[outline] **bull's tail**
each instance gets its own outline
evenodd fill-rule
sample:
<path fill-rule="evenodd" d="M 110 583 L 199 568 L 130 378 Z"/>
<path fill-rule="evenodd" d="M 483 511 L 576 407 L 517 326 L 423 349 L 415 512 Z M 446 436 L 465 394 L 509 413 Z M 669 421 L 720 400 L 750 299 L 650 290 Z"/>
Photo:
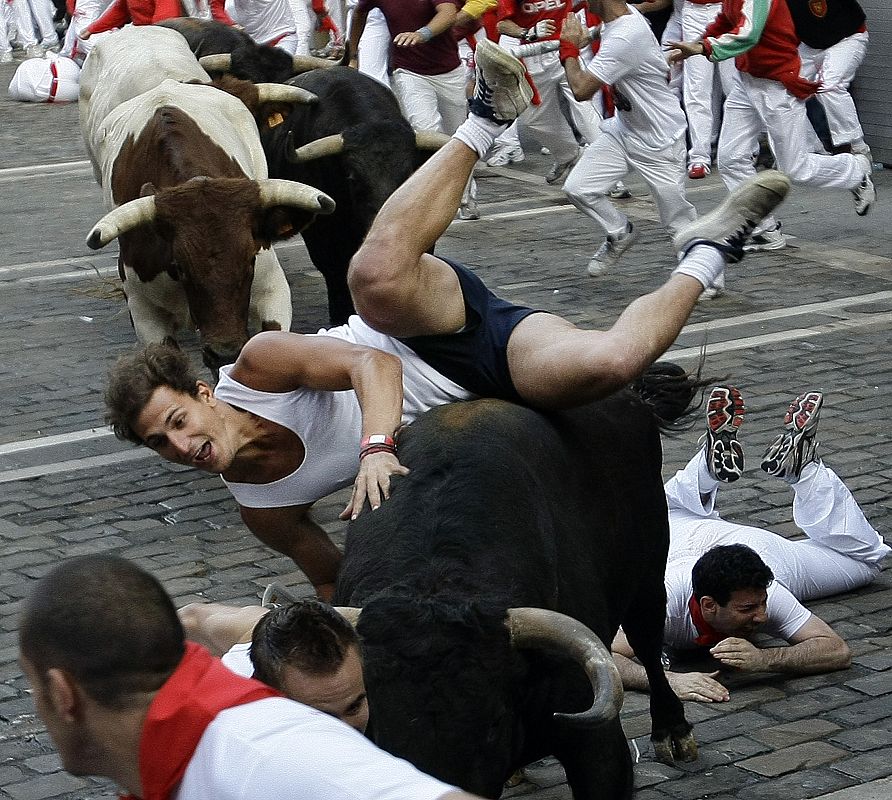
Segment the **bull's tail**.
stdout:
<path fill-rule="evenodd" d="M 723 382 L 722 378 L 711 377 L 703 378 L 702 373 L 705 357 L 703 350 L 695 372 L 689 372 L 677 364 L 667 361 L 659 361 L 650 366 L 631 386 L 652 410 L 659 424 L 661 432 L 666 433 L 688 430 L 695 424 L 698 418 L 697 413 L 702 406 L 705 388 Z"/>

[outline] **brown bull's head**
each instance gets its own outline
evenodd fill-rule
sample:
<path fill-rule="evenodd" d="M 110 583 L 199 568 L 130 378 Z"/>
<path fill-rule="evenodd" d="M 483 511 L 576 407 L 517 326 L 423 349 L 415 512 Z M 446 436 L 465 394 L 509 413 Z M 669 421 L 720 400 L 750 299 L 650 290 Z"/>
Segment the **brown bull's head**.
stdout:
<path fill-rule="evenodd" d="M 120 236 L 122 263 L 134 268 L 143 280 L 150 280 L 165 270 L 183 289 L 194 324 L 200 333 L 204 361 L 212 370 L 235 359 L 248 337 L 249 312 L 257 253 L 274 241 L 292 237 L 309 224 L 317 213 L 330 213 L 335 207 L 330 198 L 309 186 L 287 181 L 197 177 L 173 187 L 156 190 L 152 184 L 144 184 L 140 197 L 117 207 L 102 218 L 88 235 L 87 245 L 96 250 Z M 261 326 L 276 328 L 282 321 L 260 320 Z M 275 291 L 277 287 L 261 286 L 259 291 Z"/>

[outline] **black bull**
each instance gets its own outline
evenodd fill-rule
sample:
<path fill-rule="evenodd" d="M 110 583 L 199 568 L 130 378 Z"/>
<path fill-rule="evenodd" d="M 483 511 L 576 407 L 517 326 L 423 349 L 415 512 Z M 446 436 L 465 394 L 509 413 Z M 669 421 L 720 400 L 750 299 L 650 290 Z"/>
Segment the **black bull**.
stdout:
<path fill-rule="evenodd" d="M 621 623 L 651 681 L 652 739 L 664 761 L 675 753 L 689 761 L 697 753 L 681 704 L 668 685 L 660 661 L 665 605 L 664 573 L 668 546 L 667 507 L 661 479 L 661 445 L 656 418 L 639 396 L 629 391 L 575 410 L 546 415 L 499 401 L 483 400 L 434 409 L 405 430 L 399 440 L 399 458 L 412 472 L 394 480 L 393 496 L 375 512 L 366 512 L 350 525 L 335 597 L 336 605 L 363 607 L 357 626 L 363 642 L 373 738 L 381 746 L 438 777 L 485 796 L 498 797 L 507 778 L 520 766 L 552 753 L 562 762 L 576 800 L 629 797 L 632 790 L 631 759 L 618 717 L 596 727 L 580 727 L 554 717 L 555 712 L 581 712 L 592 704 L 592 691 L 579 666 L 552 651 L 512 649 L 505 624 L 506 608 L 529 606 L 557 610 L 586 624 L 608 647 Z"/>
<path fill-rule="evenodd" d="M 303 230 L 302 235 L 313 263 L 325 278 L 331 323 L 343 323 L 354 310 L 346 280 L 348 264 L 365 237 L 376 214 L 385 201 L 431 153 L 417 149 L 415 132 L 404 118 L 393 93 L 374 79 L 347 67 L 336 66 L 302 73 L 287 82 L 318 95 L 319 102 L 299 109 L 296 105 L 282 121 L 271 119 L 261 127 L 261 140 L 266 154 L 271 177 L 300 181 L 319 189 L 335 199 L 335 213 Z M 296 148 L 336 136 L 342 137 L 335 153 L 297 161 Z"/>

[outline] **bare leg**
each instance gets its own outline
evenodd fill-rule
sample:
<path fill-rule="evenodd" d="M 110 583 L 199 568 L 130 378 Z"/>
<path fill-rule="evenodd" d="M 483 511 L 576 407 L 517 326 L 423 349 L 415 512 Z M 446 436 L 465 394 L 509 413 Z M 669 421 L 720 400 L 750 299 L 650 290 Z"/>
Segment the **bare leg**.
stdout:
<path fill-rule="evenodd" d="M 357 312 L 372 327 L 389 335 L 404 336 L 454 332 L 464 325 L 464 303 L 457 277 L 449 265 L 427 253 L 451 223 L 459 206 L 465 186 L 478 157 L 477 152 L 454 138 L 442 148 L 405 182 L 385 203 L 379 212 L 365 241 L 352 260 L 348 274 L 348 282 Z"/>
<path fill-rule="evenodd" d="M 659 289 L 633 301 L 608 331 L 583 330 L 554 315 L 536 314 L 526 318 L 515 329 L 508 342 L 508 360 L 513 382 L 524 400 L 535 406 L 553 408 L 577 405 L 605 396 L 628 384 L 663 354 L 676 339 L 703 290 L 701 282 L 687 275 L 675 274 Z"/>

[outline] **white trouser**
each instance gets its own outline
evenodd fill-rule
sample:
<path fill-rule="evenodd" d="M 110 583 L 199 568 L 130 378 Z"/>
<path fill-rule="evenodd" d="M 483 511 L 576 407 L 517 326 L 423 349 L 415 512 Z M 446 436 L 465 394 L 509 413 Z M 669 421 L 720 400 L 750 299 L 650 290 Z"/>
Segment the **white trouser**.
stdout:
<path fill-rule="evenodd" d="M 390 88 L 389 68 L 390 36 L 386 21 L 380 9 L 374 7 L 368 14 L 365 27 L 359 42 L 358 66 L 359 71 L 377 80 Z M 352 18 L 353 9 L 349 9 Z"/>
<path fill-rule="evenodd" d="M 606 198 L 607 192 L 634 167 L 649 187 L 662 222 L 672 236 L 681 227 L 696 219 L 696 211 L 685 197 L 685 144 L 683 136 L 660 152 L 635 146 L 635 140 L 625 136 L 622 141 L 609 133 L 601 132 L 595 141 L 586 148 L 566 180 L 563 188 L 569 199 L 575 206 L 601 225 L 608 234 L 622 233 L 629 219 Z"/>
<path fill-rule="evenodd" d="M 96 44 L 114 33 L 111 31 L 92 35 L 89 39 L 85 40 L 78 38 L 78 34 L 88 27 L 104 10 L 110 4 L 105 0 L 77 0 L 75 10 L 70 22 L 60 54 L 73 60 L 80 66 Z"/>
<path fill-rule="evenodd" d="M 555 162 L 564 163 L 575 159 L 580 149 L 573 131 L 562 112 L 559 95 L 570 90 L 557 53 L 547 53 L 524 59 L 527 70 L 535 85 L 541 101 L 539 105 L 530 104 L 519 118 L 519 122 L 533 138 L 550 150 Z M 586 120 L 586 115 L 581 108 L 576 110 L 585 129 L 579 131 L 586 138 L 589 131 L 594 136 L 597 129 L 597 121 Z M 583 106 L 573 99 L 569 106 Z M 595 114 L 594 108 L 589 103 L 591 114 Z"/>
<path fill-rule="evenodd" d="M 295 32 L 279 38 L 273 46 L 293 56 L 298 52 L 300 44 L 300 38 L 299 33 Z"/>
<path fill-rule="evenodd" d="M 27 0 L 35 24 L 40 36 L 40 43 L 47 47 L 57 45 L 59 41 L 58 36 L 53 24 L 53 7 L 50 0 Z"/>
<path fill-rule="evenodd" d="M 16 38 L 19 44 L 24 48 L 32 47 L 38 45 L 30 10 L 27 0 L 12 0 L 10 4 L 7 0 L 3 0 L 7 5 L 7 24 L 14 24 L 16 31 Z M 0 47 L 8 48 L 6 35 L 4 34 L 4 40 Z"/>
<path fill-rule="evenodd" d="M 451 135 L 467 116 L 467 102 L 465 90 L 465 71 L 464 64 L 449 72 L 437 75 L 425 75 L 408 71 L 401 68 L 394 71 L 391 77 L 392 86 L 404 115 L 414 129 L 439 131 Z"/>
<path fill-rule="evenodd" d="M 687 115 L 690 143 L 688 158 L 688 164 L 699 163 L 709 165 L 711 161 L 711 143 L 713 127 L 713 89 L 716 76 L 716 64 L 705 57 L 696 57 L 685 60 L 683 71 L 683 87 L 684 107 Z M 722 3 L 697 4 L 685 1 L 682 11 L 682 29 L 683 41 L 695 41 L 700 39 L 708 24 L 715 20 L 722 7 Z"/>
<path fill-rule="evenodd" d="M 863 159 L 850 154 L 827 156 L 808 152 L 808 131 L 810 127 L 803 101 L 797 99 L 778 81 L 757 78 L 740 71 L 738 83 L 725 102 L 725 114 L 719 141 L 718 158 L 723 180 L 729 188 L 734 188 L 756 172 L 752 155 L 758 148 L 758 135 L 765 130 L 779 170 L 786 172 L 793 182 L 817 187 L 855 189 L 866 175 Z"/>
<path fill-rule="evenodd" d="M 706 467 L 705 452 L 702 448 L 682 471 L 677 472 L 665 485 L 669 510 L 670 532 L 670 561 L 682 558 L 696 558 L 717 545 L 746 544 L 756 551 L 783 584 L 802 602 L 854 589 L 869 583 L 879 572 L 878 562 L 892 551 L 868 522 L 850 492 L 836 474 L 821 462 L 806 466 L 799 481 L 793 484 L 793 520 L 809 539 L 792 542 L 770 531 L 725 521 L 714 508 L 719 482 L 710 476 Z"/>
<path fill-rule="evenodd" d="M 310 55 L 311 43 L 313 32 L 313 24 L 308 6 L 306 0 L 289 0 L 289 5 L 291 9 L 297 38 L 297 44 L 291 55 Z"/>
<path fill-rule="evenodd" d="M 683 41 L 681 19 L 681 15 L 674 9 L 667 22 L 660 40 L 665 49 L 668 42 L 673 41 L 678 42 Z M 669 67 L 669 89 L 678 97 L 679 101 L 683 102 L 683 89 L 682 85 L 683 75 L 683 68 L 684 62 L 677 62 Z"/>
<path fill-rule="evenodd" d="M 825 111 L 832 141 L 835 146 L 862 142 L 863 134 L 854 102 L 848 89 L 866 54 L 869 39 L 868 32 L 862 32 L 845 38 L 836 44 L 824 50 L 814 49 L 801 42 L 799 49 L 802 65 L 801 74 L 807 79 L 822 82 L 822 87 L 817 96 Z"/>

